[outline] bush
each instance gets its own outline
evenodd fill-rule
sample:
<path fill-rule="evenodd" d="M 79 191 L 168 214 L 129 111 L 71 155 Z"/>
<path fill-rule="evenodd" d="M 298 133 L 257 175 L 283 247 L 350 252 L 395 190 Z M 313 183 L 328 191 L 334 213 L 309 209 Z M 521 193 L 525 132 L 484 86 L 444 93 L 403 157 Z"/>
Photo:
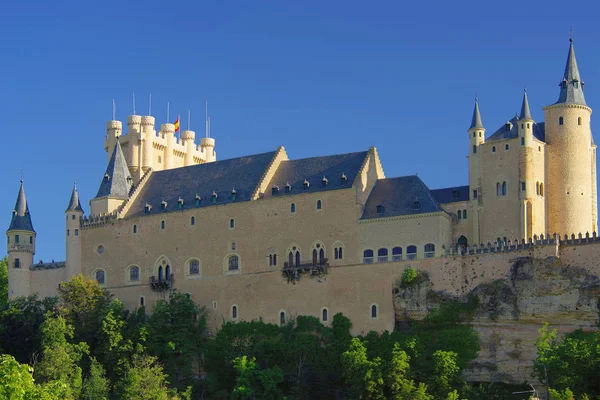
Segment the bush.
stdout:
<path fill-rule="evenodd" d="M 410 285 L 412 283 L 419 277 L 419 273 L 416 269 L 409 267 L 404 270 L 401 282 L 404 286 Z"/>

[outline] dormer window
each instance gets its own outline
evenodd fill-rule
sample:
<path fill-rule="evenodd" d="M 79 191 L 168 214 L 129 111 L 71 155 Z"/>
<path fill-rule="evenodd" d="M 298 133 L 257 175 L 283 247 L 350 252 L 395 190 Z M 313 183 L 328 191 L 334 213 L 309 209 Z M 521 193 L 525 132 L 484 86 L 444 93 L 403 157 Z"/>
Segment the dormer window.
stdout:
<path fill-rule="evenodd" d="M 507 121 L 505 125 L 505 131 L 509 132 L 509 130 L 510 132 L 512 128 L 512 124 L 511 123 Z"/>
<path fill-rule="evenodd" d="M 421 208 L 421 203 L 417 200 L 415 200 L 413 204 L 413 208 L 416 210 L 420 210 Z"/>
<path fill-rule="evenodd" d="M 348 179 L 347 176 L 343 173 L 342 172 L 341 179 L 341 185 L 347 184 L 346 183 Z"/>
<path fill-rule="evenodd" d="M 133 184 L 132 183 L 132 178 L 131 176 L 127 176 L 126 180 L 129 185 Z"/>
<path fill-rule="evenodd" d="M 184 200 L 180 197 L 179 196 L 178 203 L 178 209 L 183 209 L 184 204 Z"/>
<path fill-rule="evenodd" d="M 161 209 L 162 211 L 166 211 L 168 204 L 164 199 L 161 203 Z"/>
<path fill-rule="evenodd" d="M 452 192 L 453 198 L 454 200 L 458 200 L 459 198 L 460 193 L 459 190 L 455 189 L 454 188 Z"/>
<path fill-rule="evenodd" d="M 231 199 L 234 200 L 236 200 L 237 195 L 237 191 L 234 189 L 232 189 L 231 195 Z"/>
<path fill-rule="evenodd" d="M 574 88 L 578 88 L 579 86 L 579 82 L 576 78 L 574 81 L 573 79 L 573 84 Z"/>
<path fill-rule="evenodd" d="M 109 182 L 110 180 L 110 176 L 107 172 L 104 176 L 104 180 L 105 182 Z"/>
<path fill-rule="evenodd" d="M 279 187 L 277 186 L 273 186 L 272 189 L 272 195 L 277 195 L 279 192 Z"/>
<path fill-rule="evenodd" d="M 216 203 L 218 198 L 218 195 L 214 190 L 211 197 L 212 203 Z"/>
<path fill-rule="evenodd" d="M 323 187 L 326 187 L 328 184 L 328 179 L 324 176 L 322 180 L 321 181 Z"/>
<path fill-rule="evenodd" d="M 385 207 L 382 205 L 377 205 L 376 209 L 378 214 L 383 214 L 385 211 Z"/>
<path fill-rule="evenodd" d="M 148 203 L 146 203 L 144 209 L 145 214 L 149 214 L 152 208 L 152 206 Z"/>
<path fill-rule="evenodd" d="M 200 205 L 201 201 L 201 197 L 197 194 L 196 193 L 195 200 L 195 205 L 198 206 Z"/>
<path fill-rule="evenodd" d="M 565 89 L 567 86 L 567 81 L 568 80 L 564 79 L 563 80 L 559 86 L 561 86 L 561 88 Z"/>
<path fill-rule="evenodd" d="M 310 186 L 310 183 L 305 179 L 303 183 L 303 186 L 304 190 L 308 190 Z"/>
<path fill-rule="evenodd" d="M 290 182 L 286 183 L 285 188 L 285 193 L 290 193 L 292 189 L 291 185 L 288 183 Z"/>

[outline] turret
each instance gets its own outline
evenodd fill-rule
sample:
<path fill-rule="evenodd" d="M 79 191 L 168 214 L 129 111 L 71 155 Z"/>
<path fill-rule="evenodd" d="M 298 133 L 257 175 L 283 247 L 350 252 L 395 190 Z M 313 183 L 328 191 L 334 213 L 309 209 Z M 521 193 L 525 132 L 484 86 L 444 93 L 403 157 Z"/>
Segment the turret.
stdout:
<path fill-rule="evenodd" d="M 109 159 L 112 152 L 117 139 L 122 135 L 122 125 L 121 121 L 116 120 L 112 120 L 107 122 L 106 127 L 106 132 L 105 149 L 107 152 Z"/>
<path fill-rule="evenodd" d="M 534 174 L 533 129 L 534 121 L 531 115 L 526 89 L 524 91 L 521 112 L 517 119 L 519 140 L 520 140 L 519 157 L 519 190 L 521 227 L 520 232 L 520 237 L 527 239 L 532 238 L 534 234 L 533 207 L 532 199 L 536 197 L 536 180 Z"/>
<path fill-rule="evenodd" d="M 74 184 L 69 203 L 67 209 L 65 210 L 66 218 L 66 279 L 68 280 L 72 276 L 78 275 L 81 271 L 81 250 L 80 227 L 80 222 L 84 213 L 80 201 L 76 185 Z"/>
<path fill-rule="evenodd" d="M 7 237 L 8 267 L 8 295 L 9 299 L 22 296 L 27 296 L 31 294 L 31 274 L 30 267 L 33 263 L 33 257 L 35 253 L 35 249 L 36 233 L 33 227 L 31 218 L 24 190 L 23 181 L 21 183 L 10 225 L 6 233 Z"/>
<path fill-rule="evenodd" d="M 205 154 L 205 162 L 212 162 L 216 161 L 216 152 L 214 151 L 215 143 L 215 139 L 208 137 L 206 137 L 201 139 L 200 144 L 201 152 Z"/>
<path fill-rule="evenodd" d="M 162 168 L 158 167 L 157 169 L 169 169 L 173 168 L 173 150 L 176 142 L 175 133 L 175 125 L 170 123 L 166 123 L 161 125 L 161 135 L 165 140 L 165 144 L 163 156 L 163 163 Z"/>
<path fill-rule="evenodd" d="M 124 200 L 128 199 L 132 184 L 132 178 L 128 169 L 119 141 L 117 140 L 116 144 L 101 182 L 99 189 L 95 198 L 90 201 L 91 210 L 90 215 L 96 215 L 113 212 L 122 204 Z"/>
<path fill-rule="evenodd" d="M 184 162 L 184 166 L 194 165 L 194 154 L 196 150 L 195 139 L 195 132 L 190 130 L 186 130 L 181 133 L 182 143 L 186 148 L 186 152 Z"/>
<path fill-rule="evenodd" d="M 481 173 L 482 168 L 481 163 L 481 146 L 485 141 L 485 129 L 482 122 L 478 101 L 476 98 L 471 124 L 468 130 L 470 147 L 469 164 L 469 173 L 470 197 L 472 201 L 471 213 L 472 217 L 470 219 L 472 224 L 470 241 L 474 241 L 476 243 L 480 243 L 479 226 L 479 218 L 478 218 L 480 198 L 482 192 Z"/>
<path fill-rule="evenodd" d="M 583 83 L 578 70 L 573 44 L 571 40 L 564 74 L 560 82 L 560 94 L 557 102 L 544 108 L 545 117 L 546 163 L 547 167 L 546 184 L 546 196 L 549 233 L 567 234 L 593 232 L 596 228 L 595 206 L 596 200 L 595 166 L 593 162 L 595 151 L 591 134 L 590 121 L 592 110 L 586 103 L 583 91 Z"/>

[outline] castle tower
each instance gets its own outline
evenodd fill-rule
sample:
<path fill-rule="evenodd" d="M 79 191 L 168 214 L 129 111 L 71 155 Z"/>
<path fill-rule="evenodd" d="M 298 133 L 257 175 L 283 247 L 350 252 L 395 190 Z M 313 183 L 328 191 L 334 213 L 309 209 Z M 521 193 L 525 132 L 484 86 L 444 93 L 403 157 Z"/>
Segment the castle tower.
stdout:
<path fill-rule="evenodd" d="M 36 233 L 33 227 L 22 180 L 17 198 L 10 225 L 6 233 L 7 237 L 8 267 L 8 295 L 9 299 L 22 296 L 27 296 L 31 294 L 31 274 L 30 267 L 33 263 L 33 257 L 35 253 L 35 247 Z"/>
<path fill-rule="evenodd" d="M 533 204 L 536 194 L 535 186 L 536 182 L 534 174 L 533 144 L 533 129 L 534 121 L 531 115 L 526 89 L 524 92 L 521 110 L 518 121 L 518 133 L 520 142 L 519 155 L 519 179 L 520 219 L 521 223 L 520 238 L 528 239 L 533 237 L 534 233 L 534 209 Z"/>
<path fill-rule="evenodd" d="M 190 130 L 186 130 L 181 133 L 182 143 L 186 148 L 186 153 L 184 161 L 184 166 L 194 165 L 194 154 L 196 150 L 195 139 L 195 132 Z"/>
<path fill-rule="evenodd" d="M 592 233 L 596 228 L 596 207 L 595 158 L 595 147 L 591 134 L 590 121 L 592 110 L 586 103 L 583 90 L 583 83 L 578 70 L 573 44 L 571 39 L 564 75 L 560 85 L 560 94 L 557 103 L 544 107 L 545 119 L 545 136 L 547 145 L 546 172 L 546 183 L 547 219 L 549 234 L 557 233 L 563 235 Z"/>
<path fill-rule="evenodd" d="M 80 220 L 84 213 L 80 201 L 76 185 L 74 184 L 69 203 L 67 209 L 65 210 L 66 218 L 66 279 L 81 273 L 81 250 L 80 227 Z"/>
<path fill-rule="evenodd" d="M 162 167 L 157 167 L 157 169 L 169 169 L 173 168 L 173 150 L 176 142 L 175 133 L 175 125 L 170 123 L 166 123 L 161 125 L 161 135 L 165 140 L 165 144 L 163 156 L 163 161 L 164 163 Z"/>
<path fill-rule="evenodd" d="M 96 196 L 90 202 L 91 209 L 90 214 L 97 215 L 107 213 L 111 213 L 117 209 L 129 196 L 129 192 L 132 186 L 132 180 L 118 139 L 108 164 L 107 168 Z"/>
<path fill-rule="evenodd" d="M 480 196 L 482 192 L 481 172 L 482 168 L 481 161 L 481 146 L 485 141 L 485 129 L 483 126 L 478 103 L 478 99 L 475 99 L 475 105 L 470 128 L 468 129 L 470 146 L 469 165 L 469 179 L 471 206 L 471 233 L 469 238 L 470 242 L 477 243 L 481 243 L 479 224 L 479 216 Z"/>

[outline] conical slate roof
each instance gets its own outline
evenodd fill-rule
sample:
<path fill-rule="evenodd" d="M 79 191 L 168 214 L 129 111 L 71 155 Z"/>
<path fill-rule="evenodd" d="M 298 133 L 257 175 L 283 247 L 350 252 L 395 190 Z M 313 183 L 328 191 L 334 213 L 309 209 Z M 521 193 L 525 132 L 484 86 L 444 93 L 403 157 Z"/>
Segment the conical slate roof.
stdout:
<path fill-rule="evenodd" d="M 72 192 L 70 199 L 69 204 L 65 212 L 71 212 L 76 211 L 83 212 L 83 210 L 81 206 L 76 184 L 74 184 Z"/>
<path fill-rule="evenodd" d="M 570 44 L 569 51 L 564 74 L 562 82 L 560 84 L 561 89 L 558 101 L 554 104 L 574 104 L 587 105 L 584 97 L 583 88 L 583 82 L 580 76 L 575 55 L 573 43 L 571 39 Z"/>
<path fill-rule="evenodd" d="M 96 196 L 96 198 L 103 197 L 108 197 L 122 199 L 127 199 L 129 196 L 129 192 L 132 184 L 130 174 L 118 139 L 108 164 L 107 168 Z"/>
<path fill-rule="evenodd" d="M 469 129 L 484 129 L 481 117 L 478 103 L 478 99 L 476 99 L 475 102 L 474 112 L 473 113 L 471 125 Z"/>
<path fill-rule="evenodd" d="M 20 189 L 18 195 L 13 214 L 10 226 L 8 231 L 15 230 L 21 230 L 35 232 L 33 227 L 29 210 L 25 194 L 23 182 L 21 181 Z"/>
<path fill-rule="evenodd" d="M 523 119 L 533 120 L 531 114 L 526 90 L 525 89 L 524 93 L 521 111 L 519 118 L 519 120 L 525 120 Z"/>

